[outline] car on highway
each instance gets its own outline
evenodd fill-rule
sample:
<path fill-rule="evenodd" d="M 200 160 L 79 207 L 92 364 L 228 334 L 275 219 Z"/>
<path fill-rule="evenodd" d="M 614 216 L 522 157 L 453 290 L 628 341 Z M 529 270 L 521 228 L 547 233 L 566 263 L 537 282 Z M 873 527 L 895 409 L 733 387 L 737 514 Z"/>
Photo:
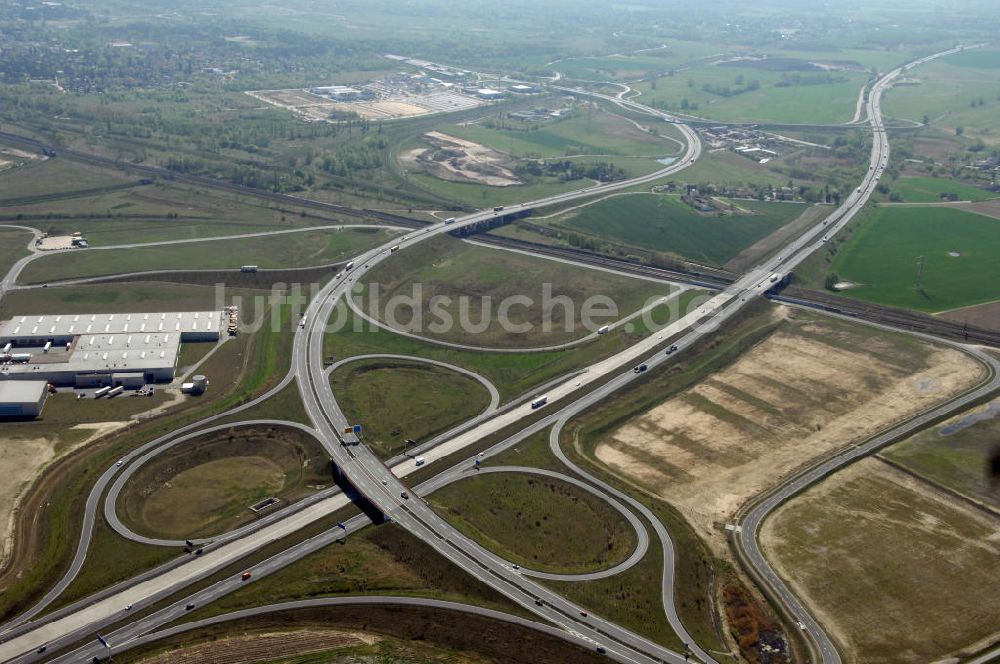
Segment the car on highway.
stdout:
<path fill-rule="evenodd" d="M 195 608 L 195 604 L 193 603 L 189 603 L 185 606 L 185 610 L 188 611 L 192 610 Z"/>
<path fill-rule="evenodd" d="M 402 491 L 400 495 L 402 499 L 408 499 L 409 497 L 408 493 L 406 491 Z"/>
<path fill-rule="evenodd" d="M 633 369 L 634 373 L 641 373 L 646 371 L 648 367 L 646 364 L 642 364 L 637 366 Z"/>
<path fill-rule="evenodd" d="M 119 459 L 121 460 L 117 461 L 116 466 L 119 467 L 123 465 L 124 461 L 124 459 Z"/>
<path fill-rule="evenodd" d="M 536 599 L 534 603 L 538 606 L 544 606 L 544 602 L 540 599 Z"/>
<path fill-rule="evenodd" d="M 241 580 L 245 581 L 250 579 L 252 577 L 252 573 L 249 571 L 244 571 L 241 576 Z"/>
<path fill-rule="evenodd" d="M 600 654 L 606 654 L 606 650 L 607 649 L 602 646 L 597 646 L 596 648 L 596 652 Z"/>
<path fill-rule="evenodd" d="M 587 615 L 589 614 L 585 611 L 580 610 L 580 616 L 585 617 L 589 616 Z"/>

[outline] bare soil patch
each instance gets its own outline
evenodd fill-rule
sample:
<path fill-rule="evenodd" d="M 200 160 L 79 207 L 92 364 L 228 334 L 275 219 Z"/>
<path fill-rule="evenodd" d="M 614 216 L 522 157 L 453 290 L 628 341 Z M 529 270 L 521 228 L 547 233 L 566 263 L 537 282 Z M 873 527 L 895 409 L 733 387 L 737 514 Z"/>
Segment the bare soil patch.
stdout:
<path fill-rule="evenodd" d="M 961 323 L 967 323 L 971 326 L 995 330 L 1000 330 L 1000 301 L 955 309 L 937 314 L 941 318 Z"/>
<path fill-rule="evenodd" d="M 482 145 L 435 131 L 424 133 L 424 138 L 431 148 L 413 150 L 401 157 L 402 160 L 441 179 L 459 182 L 472 182 L 490 186 L 503 187 L 522 184 L 509 167 L 512 163 L 511 156 Z"/>
<path fill-rule="evenodd" d="M 905 419 L 973 384 L 982 374 L 981 365 L 960 352 L 837 321 L 809 322 L 784 309 L 787 319 L 777 331 L 730 366 L 622 426 L 595 447 L 596 457 L 619 473 L 643 485 L 676 506 L 719 555 L 727 555 L 723 525 L 746 500 L 773 485 L 803 465 L 843 447 L 864 440 L 889 425 Z"/>
<path fill-rule="evenodd" d="M 159 655 L 143 660 L 146 664 L 241 664 L 255 662 L 272 661 L 319 652 L 362 645 L 370 645 L 378 641 L 377 637 L 357 632 L 304 630 L 293 632 L 281 632 L 241 635 L 204 643 Z"/>
<path fill-rule="evenodd" d="M 1000 638 L 1000 595 L 996 591 L 996 571 L 1000 566 L 1000 521 L 878 460 L 870 457 L 844 469 L 780 508 L 765 523 L 760 537 L 766 554 L 799 597 L 803 597 L 838 642 L 846 662 L 885 663 L 921 663 L 968 655 Z"/>

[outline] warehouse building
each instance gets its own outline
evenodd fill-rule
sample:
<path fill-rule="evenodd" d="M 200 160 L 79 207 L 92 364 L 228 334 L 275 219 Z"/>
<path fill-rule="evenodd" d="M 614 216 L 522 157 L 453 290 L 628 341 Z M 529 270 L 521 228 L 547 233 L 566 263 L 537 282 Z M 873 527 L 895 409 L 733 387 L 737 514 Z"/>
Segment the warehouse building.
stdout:
<path fill-rule="evenodd" d="M 181 343 L 191 341 L 218 341 L 223 320 L 221 311 L 209 312 L 193 312 L 17 316 L 0 324 L 0 378 L 26 380 L 43 380 L 54 384 L 81 387 L 117 386 L 138 387 L 148 383 L 169 381 L 173 379 Z"/>
<path fill-rule="evenodd" d="M 48 394 L 48 386 L 45 381 L 29 380 L 0 380 L 0 418 L 26 418 L 37 417 L 41 412 Z"/>

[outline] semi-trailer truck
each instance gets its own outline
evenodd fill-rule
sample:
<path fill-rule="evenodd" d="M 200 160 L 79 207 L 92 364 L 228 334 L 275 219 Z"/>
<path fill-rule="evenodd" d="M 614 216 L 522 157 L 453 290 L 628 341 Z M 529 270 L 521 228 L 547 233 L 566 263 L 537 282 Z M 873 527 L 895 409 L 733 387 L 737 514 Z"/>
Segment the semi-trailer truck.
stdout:
<path fill-rule="evenodd" d="M 537 409 L 543 406 L 547 403 L 547 396 L 542 396 L 535 399 L 531 402 L 531 409 Z"/>
<path fill-rule="evenodd" d="M 344 272 L 349 271 L 354 268 L 354 263 L 353 261 L 349 261 L 344 267 Z"/>

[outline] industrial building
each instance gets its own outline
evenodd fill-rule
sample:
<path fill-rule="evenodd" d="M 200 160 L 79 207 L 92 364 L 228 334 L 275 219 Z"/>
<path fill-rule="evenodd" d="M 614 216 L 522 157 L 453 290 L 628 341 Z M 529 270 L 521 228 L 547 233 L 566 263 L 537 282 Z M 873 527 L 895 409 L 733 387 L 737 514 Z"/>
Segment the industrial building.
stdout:
<path fill-rule="evenodd" d="M 45 381 L 29 380 L 0 380 L 0 418 L 22 418 L 37 417 L 41 412 L 48 394 L 48 385 Z"/>
<path fill-rule="evenodd" d="M 492 101 L 503 99 L 504 95 L 504 92 L 499 90 L 488 88 L 480 88 L 476 90 L 476 95 L 481 99 Z"/>
<path fill-rule="evenodd" d="M 140 387 L 145 384 L 173 380 L 180 343 L 188 341 L 218 341 L 223 311 L 194 312 L 45 315 L 17 316 L 0 324 L 0 380 L 32 380 L 79 387 L 117 386 Z"/>

